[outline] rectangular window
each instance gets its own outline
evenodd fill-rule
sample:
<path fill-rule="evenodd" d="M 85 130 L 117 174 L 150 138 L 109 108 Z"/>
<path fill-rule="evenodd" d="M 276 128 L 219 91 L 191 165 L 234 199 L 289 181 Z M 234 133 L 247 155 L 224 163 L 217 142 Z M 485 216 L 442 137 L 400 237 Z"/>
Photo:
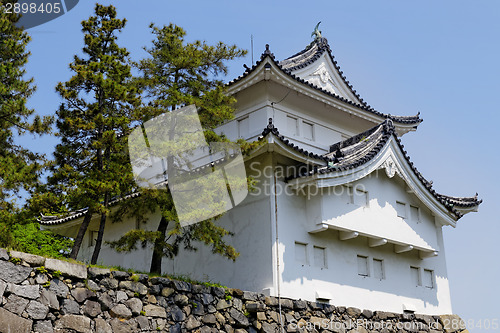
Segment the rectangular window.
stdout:
<path fill-rule="evenodd" d="M 369 200 L 368 197 L 368 192 L 363 190 L 356 187 L 352 188 L 350 188 L 351 200 L 352 203 L 359 206 L 364 207 L 368 207 Z"/>
<path fill-rule="evenodd" d="M 290 116 L 287 116 L 287 129 L 291 136 L 292 135 L 298 135 L 298 119 Z"/>
<path fill-rule="evenodd" d="M 396 208 L 397 216 L 403 218 L 403 219 L 406 218 L 406 204 L 402 202 L 396 202 Z"/>
<path fill-rule="evenodd" d="M 313 247 L 314 257 L 314 265 L 317 267 L 323 268 L 327 268 L 326 261 L 326 249 L 322 247 L 315 246 Z"/>
<path fill-rule="evenodd" d="M 434 282 L 433 275 L 434 275 L 432 270 L 424 269 L 423 273 L 424 286 L 431 289 L 434 288 Z"/>
<path fill-rule="evenodd" d="M 368 257 L 359 255 L 357 257 L 358 271 L 358 275 L 363 276 L 369 276 L 368 261 Z"/>
<path fill-rule="evenodd" d="M 411 274 L 412 284 L 416 286 L 420 286 L 422 285 L 420 275 L 420 270 L 418 267 L 410 266 L 410 270 Z"/>
<path fill-rule="evenodd" d="M 380 279 L 380 280 L 385 279 L 384 269 L 383 260 L 381 259 L 375 259 L 374 257 L 373 262 L 373 269 L 374 277 Z"/>
<path fill-rule="evenodd" d="M 249 117 L 245 117 L 245 118 L 238 120 L 238 137 L 246 137 L 249 133 Z"/>
<path fill-rule="evenodd" d="M 410 212 L 411 220 L 417 223 L 421 222 L 420 221 L 420 218 L 419 207 L 411 205 L 410 206 Z"/>
<path fill-rule="evenodd" d="M 314 140 L 313 123 L 303 122 L 303 134 L 304 138 L 311 140 Z"/>
<path fill-rule="evenodd" d="M 307 255 L 307 244 L 303 243 L 295 242 L 295 258 L 296 262 L 297 262 L 303 266 L 308 264 Z"/>

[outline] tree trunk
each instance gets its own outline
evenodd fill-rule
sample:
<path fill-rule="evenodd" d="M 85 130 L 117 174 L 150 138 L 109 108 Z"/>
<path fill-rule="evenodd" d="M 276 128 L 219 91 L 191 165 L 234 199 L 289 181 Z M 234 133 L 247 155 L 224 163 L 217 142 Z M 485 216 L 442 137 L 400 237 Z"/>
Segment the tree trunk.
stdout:
<path fill-rule="evenodd" d="M 89 209 L 86 214 L 85 213 L 84 219 L 81 225 L 76 238 L 75 237 L 74 243 L 70 256 L 71 259 L 76 259 L 83 240 L 85 234 L 92 217 L 92 211 Z"/>
<path fill-rule="evenodd" d="M 161 275 L 161 267 L 163 255 L 163 248 L 162 243 L 165 239 L 167 227 L 168 227 L 168 223 L 164 216 L 162 217 L 159 224 L 157 231 L 160 232 L 161 236 L 155 240 L 150 270 L 150 273 Z"/>
<path fill-rule="evenodd" d="M 96 242 L 91 260 L 91 264 L 96 265 L 97 261 L 101 248 L 104 230 L 107 217 L 106 213 L 102 213 L 101 216 L 98 234 Z M 108 203 L 108 197 L 110 196 L 106 192 L 105 197 L 104 205 L 107 209 Z"/>

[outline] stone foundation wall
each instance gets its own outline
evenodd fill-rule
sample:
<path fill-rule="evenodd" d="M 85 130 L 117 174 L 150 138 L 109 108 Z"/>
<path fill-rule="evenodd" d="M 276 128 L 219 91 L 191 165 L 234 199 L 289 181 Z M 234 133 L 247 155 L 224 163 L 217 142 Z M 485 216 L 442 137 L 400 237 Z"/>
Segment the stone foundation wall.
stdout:
<path fill-rule="evenodd" d="M 137 274 L 85 266 L 13 251 L 9 253 L 0 248 L 0 333 L 30 332 L 49 333 L 55 332 L 108 333 L 145 332 L 231 332 L 237 333 L 250 332 L 283 332 L 306 332 L 366 333 L 379 332 L 414 332 L 445 333 L 467 332 L 457 315 L 434 316 L 380 312 L 341 307 L 299 300 L 280 299 L 242 290 L 192 284 L 162 277 L 151 278 L 143 274 Z"/>

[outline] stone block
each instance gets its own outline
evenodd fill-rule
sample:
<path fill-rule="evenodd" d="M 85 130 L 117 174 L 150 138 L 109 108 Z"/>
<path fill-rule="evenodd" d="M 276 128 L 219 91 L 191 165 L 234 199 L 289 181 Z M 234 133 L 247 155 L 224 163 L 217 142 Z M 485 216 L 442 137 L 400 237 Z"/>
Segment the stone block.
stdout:
<path fill-rule="evenodd" d="M 77 302 L 81 303 L 85 301 L 87 299 L 93 297 L 97 296 L 96 295 L 95 293 L 86 288 L 76 288 L 72 290 L 71 289 L 71 294 L 75 299 Z"/>
<path fill-rule="evenodd" d="M 214 301 L 214 297 L 211 294 L 207 293 L 201 293 L 199 296 L 199 297 L 201 301 L 204 305 L 207 305 L 213 302 Z"/>
<path fill-rule="evenodd" d="M 11 251 L 9 256 L 16 258 L 24 260 L 24 261 L 32 266 L 43 266 L 45 263 L 46 259 L 47 258 L 36 255 L 21 252 L 15 251 Z"/>
<path fill-rule="evenodd" d="M 249 326 L 249 321 L 247 317 L 244 314 L 237 310 L 233 308 L 229 311 L 230 315 L 236 322 L 238 326 L 247 327 Z"/>
<path fill-rule="evenodd" d="M 188 304 L 189 304 L 189 299 L 186 295 L 180 294 L 176 294 L 174 298 L 174 302 L 180 306 L 184 306 Z"/>
<path fill-rule="evenodd" d="M 246 310 L 249 312 L 254 312 L 263 311 L 266 309 L 266 305 L 262 303 L 252 302 L 247 302 L 245 306 L 246 306 Z"/>
<path fill-rule="evenodd" d="M 7 302 L 4 306 L 5 309 L 16 314 L 17 314 L 21 315 L 25 309 L 29 302 L 29 300 L 23 298 L 13 294 L 12 294 L 7 298 Z"/>
<path fill-rule="evenodd" d="M 128 307 L 123 304 L 118 304 L 111 308 L 110 312 L 109 312 L 111 316 L 119 318 L 128 319 L 132 317 L 132 313 Z"/>
<path fill-rule="evenodd" d="M 294 309 L 297 310 L 303 310 L 307 308 L 307 302 L 303 300 L 298 300 L 294 301 Z"/>
<path fill-rule="evenodd" d="M 84 305 L 82 309 L 84 314 L 91 317 L 95 317 L 102 313 L 101 312 L 103 311 L 101 310 L 101 306 L 98 302 L 87 300 Z"/>
<path fill-rule="evenodd" d="M 0 261 L 0 279 L 6 282 L 10 283 L 19 284 L 24 281 L 28 277 L 32 270 L 32 268 L 19 265 L 16 265 L 11 262 L 5 261 Z"/>
<path fill-rule="evenodd" d="M 161 295 L 165 297 L 168 297 L 174 293 L 175 291 L 174 289 L 166 287 L 167 288 L 163 288 L 161 292 Z"/>
<path fill-rule="evenodd" d="M 28 333 L 32 332 L 32 324 L 33 324 L 32 320 L 29 320 L 16 315 L 0 307 L 0 333 Z"/>
<path fill-rule="evenodd" d="M 174 306 L 171 307 L 169 312 L 171 316 L 174 321 L 179 322 L 184 321 L 186 317 L 185 315 L 180 308 L 174 305 Z M 147 312 L 146 310 L 146 314 L 147 316 Z"/>
<path fill-rule="evenodd" d="M 141 300 L 137 298 L 133 298 L 128 300 L 124 303 L 127 305 L 134 315 L 139 315 L 143 308 L 143 304 Z"/>
<path fill-rule="evenodd" d="M 175 290 L 180 291 L 191 292 L 191 284 L 187 282 L 175 280 L 173 280 L 172 283 Z"/>
<path fill-rule="evenodd" d="M 351 317 L 355 318 L 359 317 L 359 315 L 363 312 L 360 309 L 352 307 L 348 307 L 346 310 L 347 315 L 351 316 Z"/>
<path fill-rule="evenodd" d="M 293 309 L 293 301 L 290 299 L 281 299 L 281 304 L 282 308 L 289 309 Z"/>
<path fill-rule="evenodd" d="M 46 320 L 44 321 L 39 321 L 34 324 L 34 331 L 40 333 L 53 333 L 53 328 L 52 324 L 50 320 Z"/>
<path fill-rule="evenodd" d="M 158 285 L 158 284 L 166 286 L 169 286 L 171 282 L 172 281 L 168 278 L 162 277 L 154 277 L 150 279 L 151 284 Z"/>
<path fill-rule="evenodd" d="M 144 316 L 139 316 L 135 318 L 137 323 L 138 323 L 139 327 L 142 331 L 146 330 L 150 330 L 151 329 L 148 318 Z"/>
<path fill-rule="evenodd" d="M 54 292 L 44 289 L 43 288 L 41 292 L 40 301 L 41 303 L 46 305 L 53 309 L 57 310 L 61 309 L 56 295 Z"/>
<path fill-rule="evenodd" d="M 128 298 L 127 293 L 123 291 L 120 290 L 116 292 L 116 302 L 119 303 L 123 301 L 126 301 Z"/>
<path fill-rule="evenodd" d="M 60 271 L 63 275 L 76 278 L 83 279 L 87 279 L 87 269 L 85 265 L 73 263 L 55 259 L 47 258 L 45 263 L 45 267 L 49 270 L 54 271 Z"/>
<path fill-rule="evenodd" d="M 111 274 L 111 270 L 106 268 L 93 267 L 89 267 L 88 270 L 88 275 L 92 278 L 100 278 L 109 276 Z"/>
<path fill-rule="evenodd" d="M 362 311 L 362 314 L 365 318 L 370 319 L 373 317 L 373 312 L 370 310 L 369 310 L 366 309 Z"/>
<path fill-rule="evenodd" d="M 199 327 L 200 325 L 201 327 L 201 322 L 193 316 L 192 315 L 188 317 L 185 323 L 185 329 L 189 330 L 189 331 Z"/>
<path fill-rule="evenodd" d="M 220 310 L 231 307 L 232 305 L 232 301 L 230 300 L 221 299 L 223 300 L 219 300 L 216 306 L 216 309 L 219 310 Z"/>
<path fill-rule="evenodd" d="M 216 322 L 216 316 L 213 314 L 208 314 L 202 317 L 202 322 L 206 324 L 215 324 Z"/>
<path fill-rule="evenodd" d="M 112 271 L 111 273 L 113 277 L 117 279 L 122 280 L 128 279 L 131 275 L 130 273 L 121 271 Z"/>
<path fill-rule="evenodd" d="M 71 314 L 66 314 L 61 317 L 55 324 L 55 333 L 64 333 L 68 330 L 73 330 L 80 333 L 91 333 L 91 322 L 90 318 L 84 316 Z"/>
<path fill-rule="evenodd" d="M 41 320 L 46 318 L 49 311 L 49 307 L 37 301 L 30 301 L 30 302 L 26 308 L 26 311 L 30 318 L 33 319 L 37 320 Z"/>
<path fill-rule="evenodd" d="M 96 333 L 113 333 L 111 326 L 103 319 L 101 318 L 96 318 L 95 321 L 95 329 Z"/>
<path fill-rule="evenodd" d="M 103 310 L 108 310 L 114 305 L 113 300 L 109 294 L 107 293 L 103 293 L 98 299 L 101 304 L 103 308 Z"/>
<path fill-rule="evenodd" d="M 254 301 L 258 300 L 258 294 L 254 292 L 244 291 L 243 292 L 242 299 L 248 301 Z"/>
<path fill-rule="evenodd" d="M 220 287 L 212 286 L 214 287 L 211 287 L 212 294 L 220 298 L 224 298 L 226 292 L 224 288 Z"/>
<path fill-rule="evenodd" d="M 104 288 L 109 289 L 114 289 L 118 288 L 119 281 L 117 279 L 111 278 L 105 278 L 101 280 L 100 283 Z"/>
<path fill-rule="evenodd" d="M 9 255 L 6 249 L 0 248 L 0 260 L 7 260 L 5 261 L 9 260 Z"/>
<path fill-rule="evenodd" d="M 446 333 L 450 333 L 459 332 L 466 329 L 466 326 L 464 321 L 457 315 L 441 315 L 439 318 L 444 330 Z"/>
<path fill-rule="evenodd" d="M 116 318 L 112 320 L 111 319 L 110 323 L 113 333 L 136 333 L 137 331 L 137 323 L 133 320 L 122 321 Z"/>
<path fill-rule="evenodd" d="M 145 306 L 144 305 L 143 309 L 146 314 L 146 316 L 151 317 L 153 317 L 166 318 L 167 316 L 165 309 L 165 308 L 159 306 L 151 305 L 153 304 L 149 304 Z M 177 308 L 178 310 L 182 312 L 178 307 Z"/>
<path fill-rule="evenodd" d="M 202 293 L 209 294 L 210 294 L 211 290 L 210 291 L 210 286 L 200 285 L 192 285 L 192 292 L 196 294 Z"/>
<path fill-rule="evenodd" d="M 277 306 L 278 304 L 278 299 L 276 297 L 270 296 L 266 296 L 265 299 L 265 304 L 268 306 Z"/>
<path fill-rule="evenodd" d="M 37 299 L 40 295 L 40 287 L 37 285 L 21 285 L 9 284 L 7 288 L 7 290 L 11 293 L 12 293 L 21 297 L 32 299 Z"/>
<path fill-rule="evenodd" d="M 67 285 L 62 281 L 58 279 L 53 279 L 49 287 L 49 291 L 53 292 L 54 293 L 58 296 L 64 298 L 66 297 L 69 292 L 69 289 Z"/>
<path fill-rule="evenodd" d="M 2 281 L 0 281 L 0 300 L 3 295 L 7 287 L 7 283 L 6 283 Z"/>
<path fill-rule="evenodd" d="M 148 290 L 146 286 L 143 284 L 139 282 L 129 281 L 122 281 L 118 284 L 120 288 L 127 289 L 131 291 L 140 295 L 146 295 Z"/>
<path fill-rule="evenodd" d="M 75 301 L 71 299 L 65 299 L 62 301 L 61 312 L 64 314 L 79 314 L 80 312 L 80 308 L 79 304 Z"/>

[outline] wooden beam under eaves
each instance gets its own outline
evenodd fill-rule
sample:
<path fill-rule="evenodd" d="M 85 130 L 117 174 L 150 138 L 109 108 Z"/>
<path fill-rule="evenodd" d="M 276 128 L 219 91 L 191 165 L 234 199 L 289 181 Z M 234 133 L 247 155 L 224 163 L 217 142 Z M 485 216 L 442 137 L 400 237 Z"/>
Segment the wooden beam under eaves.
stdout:
<path fill-rule="evenodd" d="M 345 240 L 352 239 L 358 237 L 359 233 L 354 231 L 340 231 L 339 234 L 339 239 L 341 240 Z"/>
<path fill-rule="evenodd" d="M 371 238 L 369 238 L 368 243 L 369 247 L 376 247 L 381 246 L 387 244 L 387 239 Z"/>
<path fill-rule="evenodd" d="M 395 244 L 394 247 L 394 252 L 400 254 L 398 253 L 402 253 L 407 252 L 413 250 L 413 246 L 411 245 L 401 245 Z"/>
<path fill-rule="evenodd" d="M 427 252 L 425 251 L 419 251 L 419 255 L 420 259 L 424 259 L 438 256 L 438 251 Z"/>

